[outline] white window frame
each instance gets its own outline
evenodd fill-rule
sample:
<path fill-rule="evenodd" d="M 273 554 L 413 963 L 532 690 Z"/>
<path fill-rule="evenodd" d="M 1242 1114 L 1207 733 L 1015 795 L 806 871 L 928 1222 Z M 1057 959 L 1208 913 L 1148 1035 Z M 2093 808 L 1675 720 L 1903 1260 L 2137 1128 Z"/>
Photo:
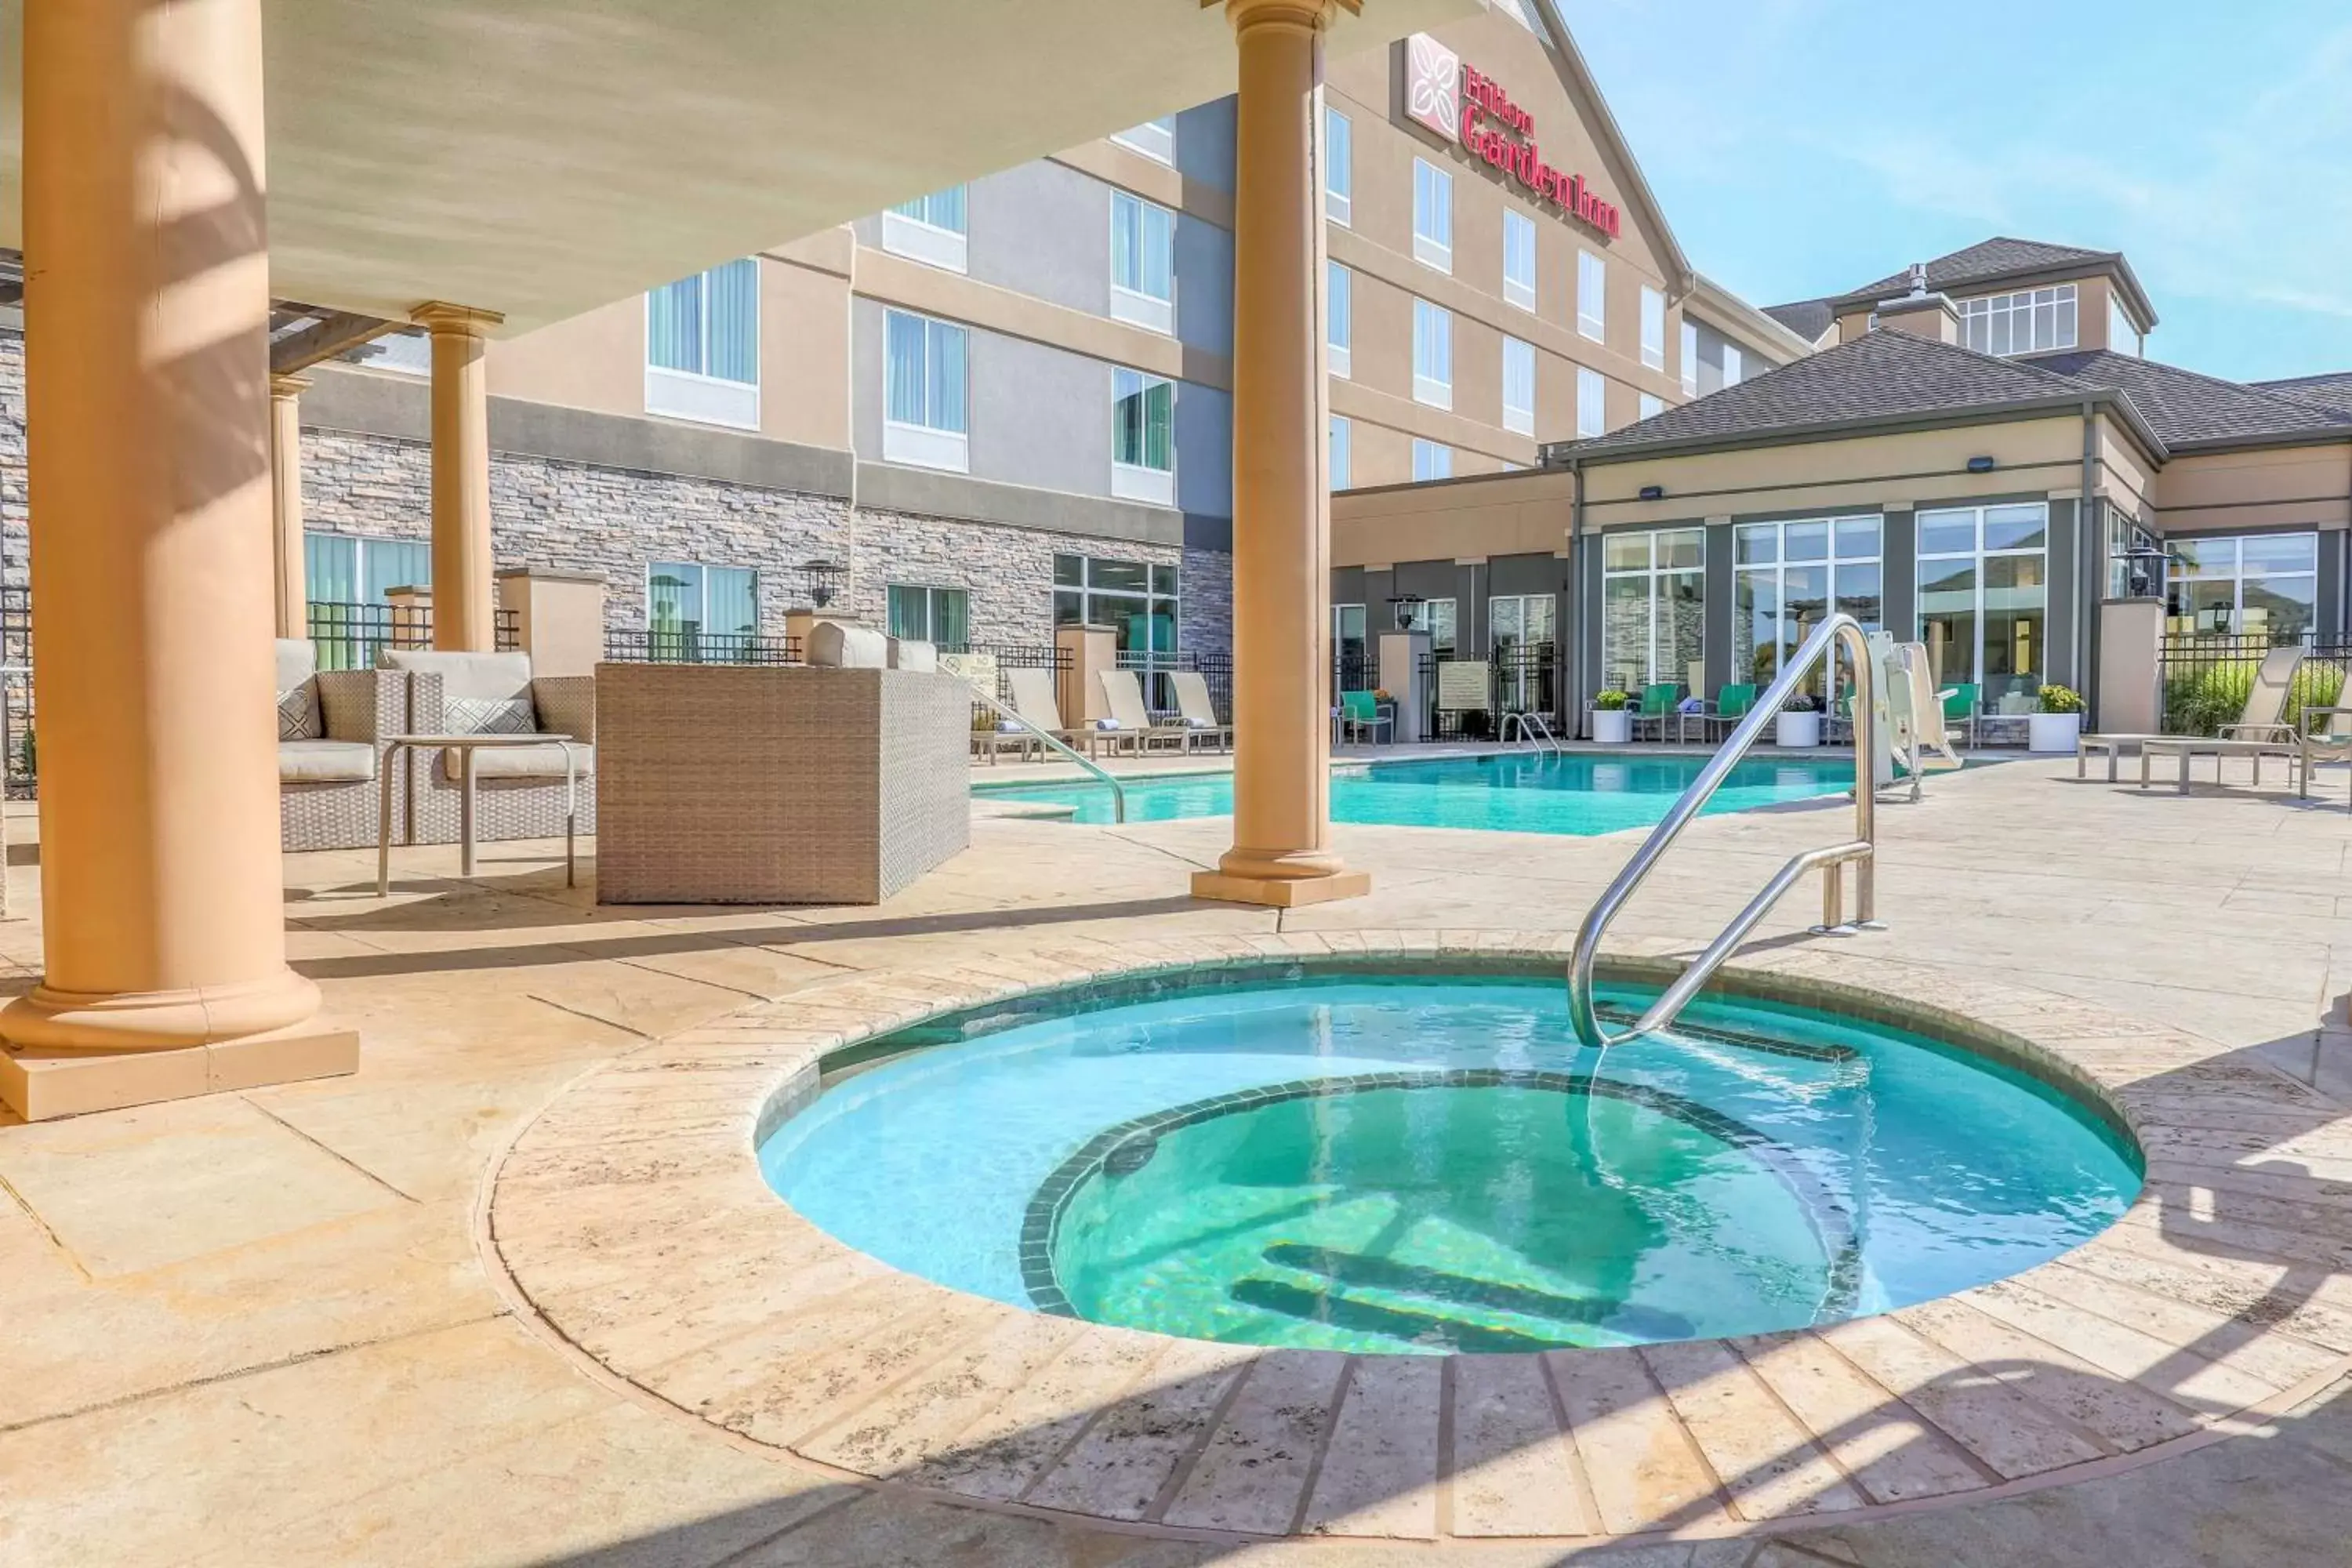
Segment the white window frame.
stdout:
<path fill-rule="evenodd" d="M 963 274 L 968 268 L 969 186 L 949 187 L 964 191 L 967 230 L 958 230 L 893 209 L 886 209 L 882 215 L 881 234 L 884 250 L 942 269 Z"/>
<path fill-rule="evenodd" d="M 1663 371 L 1665 365 L 1665 299 L 1663 292 L 1645 284 L 1641 287 L 1640 354 L 1643 364 L 1649 369 Z"/>
<path fill-rule="evenodd" d="M 1643 392 L 1638 395 L 1639 399 L 1637 418 L 1643 420 L 1654 417 L 1664 411 L 1664 405 L 1662 398 L 1651 393 Z"/>
<path fill-rule="evenodd" d="M 2001 356 L 2056 352 L 2075 348 L 2079 342 L 2079 301 L 2077 286 L 2072 282 L 1958 300 L 1962 344 L 1977 352 Z M 2021 320 L 2025 330 L 2025 342 L 2019 343 L 2016 331 Z M 2044 342 L 2042 313 L 2048 311 L 2048 341 Z"/>
<path fill-rule="evenodd" d="M 1416 437 L 1412 441 L 1412 482 L 1432 482 L 1453 478 L 1453 449 L 1449 445 Z"/>
<path fill-rule="evenodd" d="M 1534 345 L 1507 334 L 1502 339 L 1502 424 L 1507 430 L 1532 437 L 1535 428 L 1535 403 L 1537 392 L 1537 359 Z M 1514 404 L 1515 393 L 1524 393 L 1520 402 Z M 1515 381 L 1525 384 L 1515 388 Z"/>
<path fill-rule="evenodd" d="M 1611 580 L 1644 579 L 1644 669 L 1628 689 L 1639 696 L 1638 687 L 1671 679 L 1679 686 L 1687 682 L 1687 668 L 1659 669 L 1660 607 L 1664 578 L 1686 576 L 1697 579 L 1697 621 L 1700 630 L 1699 658 L 1704 660 L 1707 636 L 1706 605 L 1706 554 L 1705 528 L 1675 527 L 1603 536 L 1597 543 L 1602 551 L 1601 648 L 1598 673 L 1601 679 L 1612 679 L 1617 672 L 1609 668 L 1608 616 L 1612 599 L 1606 589 Z M 1694 567 L 1660 565 L 1660 543 L 1669 539 L 1696 540 L 1699 563 Z M 1609 565 L 1608 545 L 1630 537 L 1643 540 L 1646 563 L 1638 567 L 1619 567 Z"/>
<path fill-rule="evenodd" d="M 1727 388 L 1739 384 L 1744 376 L 1744 357 L 1739 348 L 1735 344 L 1727 342 L 1722 345 L 1723 365 L 1723 385 Z"/>
<path fill-rule="evenodd" d="M 1451 174 L 1416 156 L 1413 162 L 1412 244 L 1414 258 L 1422 264 L 1448 274 L 1452 273 L 1453 195 Z"/>
<path fill-rule="evenodd" d="M 1327 360 L 1329 374 L 1351 380 L 1352 365 L 1352 270 L 1341 263 L 1327 260 Z"/>
<path fill-rule="evenodd" d="M 1165 165 L 1173 166 L 1175 116 L 1170 113 L 1111 134 L 1109 140 L 1122 147 Z"/>
<path fill-rule="evenodd" d="M 1443 307 L 1415 296 L 1414 300 L 1412 342 L 1413 398 L 1418 403 L 1451 411 L 1453 405 L 1452 351 L 1453 313 Z M 1424 356 L 1425 344 L 1431 353 Z M 1443 370 L 1442 377 L 1434 373 Z"/>
<path fill-rule="evenodd" d="M 1171 210 L 1129 192 L 1113 190 L 1110 209 L 1112 274 L 1110 281 L 1110 313 L 1113 319 L 1164 334 L 1173 334 L 1173 317 L 1175 214 Z M 1138 245 L 1141 245 L 1150 226 L 1147 215 L 1155 211 L 1167 217 L 1169 253 L 1166 263 L 1171 292 L 1166 300 L 1119 283 L 1116 272 L 1117 234 L 1123 204 L 1132 204 L 1139 209 L 1138 218 Z"/>
<path fill-rule="evenodd" d="M 1686 395 L 1696 397 L 1699 390 L 1699 332 L 1696 324 L 1685 319 L 1681 325 L 1679 377 L 1682 389 Z"/>
<path fill-rule="evenodd" d="M 1334 414 L 1328 416 L 1328 468 L 1329 488 L 1335 491 L 1352 489 L 1352 420 L 1347 416 Z"/>
<path fill-rule="evenodd" d="M 2144 355 L 2146 339 L 2116 293 L 2109 293 L 2109 351 L 2138 358 Z"/>
<path fill-rule="evenodd" d="M 1605 258 L 1580 247 L 1577 300 L 1577 327 L 1580 335 L 1594 342 L 1606 342 L 1607 264 Z"/>
<path fill-rule="evenodd" d="M 1503 298 L 1507 305 L 1532 312 L 1537 310 L 1538 245 L 1536 226 L 1529 216 L 1507 206 L 1503 210 Z M 1514 256 L 1524 256 L 1524 277 L 1514 276 Z"/>
<path fill-rule="evenodd" d="M 644 366 L 644 404 L 646 414 L 756 431 L 761 426 L 761 390 L 758 378 L 761 326 L 759 262 L 751 258 L 755 281 L 752 295 L 753 381 L 748 382 L 657 365 L 652 362 L 652 290 L 641 297 L 641 361 Z M 705 342 L 704 363 L 709 363 L 709 285 L 704 282 L 701 324 Z M 715 268 L 701 275 L 707 279 Z"/>
<path fill-rule="evenodd" d="M 2050 572 L 2051 517 L 2047 502 L 1924 508 L 1914 513 L 1915 546 L 1912 640 L 1926 643 L 1925 577 L 1932 563 L 1971 563 L 1974 596 L 1970 612 L 1974 636 L 1966 672 L 1936 671 L 1937 685 L 1978 684 L 1980 700 L 1989 706 L 1999 698 L 1985 689 L 1990 684 L 1985 678 L 1985 626 L 1989 615 L 1986 562 L 2003 558 L 2039 557 L 2043 563 L 2041 575 L 2042 649 L 2045 659 L 2052 650 L 2050 641 L 2053 599 Z M 1984 532 L 1990 512 L 2031 507 L 2041 510 L 2043 543 L 2034 546 L 1985 549 Z M 1924 547 L 1928 519 L 1935 516 L 1971 514 L 1974 543 L 1970 550 L 1928 550 Z M 2035 686 L 2049 678 L 2046 666 L 2033 674 Z"/>
<path fill-rule="evenodd" d="M 1352 208 L 1352 122 L 1349 116 L 1326 104 L 1325 110 L 1325 164 L 1324 174 L 1325 215 L 1329 221 L 1351 228 Z"/>
<path fill-rule="evenodd" d="M 1175 405 L 1178 398 L 1177 384 L 1173 379 L 1120 366 L 1114 367 L 1112 412 L 1115 423 L 1122 377 L 1135 377 L 1135 393 L 1146 394 L 1156 385 L 1164 384 L 1170 388 L 1170 467 L 1163 471 L 1145 464 L 1130 464 L 1118 459 L 1115 424 L 1110 491 L 1116 498 L 1170 507 L 1175 503 Z"/>
<path fill-rule="evenodd" d="M 2318 560 L 2316 531 L 2285 530 L 2280 531 L 2223 536 L 2205 536 L 2179 542 L 2204 555 L 2217 546 L 2229 546 L 2229 563 L 2226 569 L 2217 569 L 2219 562 L 2201 563 L 2202 570 L 2185 572 L 2186 554 L 2170 552 L 2166 563 L 2165 586 L 2168 604 L 2166 631 L 2174 636 L 2212 636 L 2212 631 L 2179 623 L 2170 607 L 2175 590 L 2185 584 L 2227 582 L 2232 586 L 2231 623 L 2224 636 L 2258 636 L 2245 627 L 2245 590 L 2248 584 L 2289 579 L 2310 584 L 2315 622 L 2317 607 Z M 2310 540 L 2314 567 L 2309 571 L 2246 570 L 2243 548 L 2250 540 L 2271 542 L 2284 539 Z"/>
<path fill-rule="evenodd" d="M 1846 592 L 1852 574 L 1869 567 L 1877 576 L 1878 619 L 1864 622 L 1865 631 L 1880 630 L 1885 609 L 1885 524 L 1883 513 L 1871 512 L 1792 519 L 1738 524 L 1735 530 L 1732 571 L 1733 595 L 1729 621 L 1733 679 L 1769 684 L 1802 641 L 1801 634 L 1774 647 L 1779 649 L 1771 671 L 1740 666 L 1742 634 L 1752 634 L 1753 627 L 1743 621 L 1739 595 L 1744 578 L 1768 578 L 1772 584 L 1775 627 L 1783 626 L 1788 616 L 1788 571 L 1818 567 L 1824 573 L 1828 587 L 1826 608 L 1839 610 L 1859 595 Z M 1793 561 L 1789 552 L 1789 531 L 1815 525 L 1823 529 L 1821 556 Z M 1870 523 L 1874 540 L 1867 552 L 1849 548 L 1841 538 L 1841 526 Z M 1769 560 L 1743 561 L 1741 553 L 1752 540 L 1771 540 Z M 1818 665 L 1808 680 L 1807 689 L 1819 696 L 1824 686 Z"/>
<path fill-rule="evenodd" d="M 969 472 L 971 352 L 971 334 L 968 326 L 913 311 L 886 309 L 883 350 L 883 456 L 885 461 L 957 472 Z M 936 325 L 964 334 L 965 431 L 897 420 L 889 416 L 891 361 L 888 346 L 889 320 L 900 316 L 923 323 L 926 336 L 926 400 L 928 405 L 929 329 Z"/>
<path fill-rule="evenodd" d="M 1586 366 L 1577 366 L 1576 436 L 1580 439 L 1591 439 L 1606 434 L 1606 379 L 1598 370 Z"/>

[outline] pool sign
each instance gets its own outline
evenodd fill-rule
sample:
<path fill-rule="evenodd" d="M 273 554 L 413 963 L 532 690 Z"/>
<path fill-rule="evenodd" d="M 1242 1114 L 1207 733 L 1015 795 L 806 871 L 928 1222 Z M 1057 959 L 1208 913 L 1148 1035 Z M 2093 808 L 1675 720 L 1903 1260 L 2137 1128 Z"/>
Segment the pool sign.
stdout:
<path fill-rule="evenodd" d="M 1542 161 L 1532 115 L 1512 101 L 1500 83 L 1460 61 L 1456 54 L 1427 34 L 1414 34 L 1407 42 L 1406 117 L 1452 142 L 1527 189 L 1531 195 L 1614 239 L 1622 230 L 1619 206 L 1600 197 L 1580 174 L 1569 174 Z"/>

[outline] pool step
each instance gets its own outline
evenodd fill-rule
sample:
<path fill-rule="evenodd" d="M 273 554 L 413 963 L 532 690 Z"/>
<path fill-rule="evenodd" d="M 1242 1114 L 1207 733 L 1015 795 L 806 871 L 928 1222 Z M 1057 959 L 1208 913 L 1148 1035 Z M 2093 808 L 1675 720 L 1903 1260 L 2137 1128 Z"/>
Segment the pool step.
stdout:
<path fill-rule="evenodd" d="M 1850 1063 L 1859 1058 L 1862 1053 L 1854 1047 L 1837 1044 L 1812 1044 L 1785 1040 L 1747 1031 L 1690 1022 L 1685 1016 L 1672 1024 L 1669 1033 L 1696 1039 L 1790 1058 L 1833 1064 Z M 1595 1014 L 1605 1022 L 1630 1025 L 1639 1022 L 1639 1010 L 1612 1003 L 1598 1003 Z"/>

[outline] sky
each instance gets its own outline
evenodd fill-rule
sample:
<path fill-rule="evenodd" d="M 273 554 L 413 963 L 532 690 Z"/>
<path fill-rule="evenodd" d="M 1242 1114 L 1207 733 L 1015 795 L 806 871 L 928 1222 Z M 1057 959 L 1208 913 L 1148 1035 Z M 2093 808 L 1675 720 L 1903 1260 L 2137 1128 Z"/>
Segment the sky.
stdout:
<path fill-rule="evenodd" d="M 2242 381 L 2352 369 L 2352 0 L 1971 0 L 1966 5 L 1907 6 L 1848 0 L 1558 0 L 1565 17 L 1693 266 L 1758 305 L 1838 293 L 1996 234 L 2125 252 L 2160 318 L 2147 352 L 2163 362 Z"/>

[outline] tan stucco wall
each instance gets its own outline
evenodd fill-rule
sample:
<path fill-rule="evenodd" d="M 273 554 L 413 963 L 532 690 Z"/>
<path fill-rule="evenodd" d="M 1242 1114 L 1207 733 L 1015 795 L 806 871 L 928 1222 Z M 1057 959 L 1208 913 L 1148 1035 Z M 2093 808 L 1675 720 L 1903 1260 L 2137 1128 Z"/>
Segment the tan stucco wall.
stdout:
<path fill-rule="evenodd" d="M 2161 532 L 2302 525 L 2333 529 L 2352 525 L 2352 442 L 2333 445 L 2278 447 L 2240 452 L 2178 456 L 2168 462 L 2154 481 L 2156 521 Z"/>
<path fill-rule="evenodd" d="M 2099 433 L 2100 484 L 2117 502 L 2146 521 L 2150 513 L 2154 465 L 2137 445 L 2126 438 L 2111 420 L 2102 417 Z"/>
<path fill-rule="evenodd" d="M 1571 478 L 1561 470 L 1498 476 L 1495 479 L 1334 497 L 1332 510 L 1334 566 L 1386 564 L 1405 561 L 1566 552 L 1573 491 Z"/>

